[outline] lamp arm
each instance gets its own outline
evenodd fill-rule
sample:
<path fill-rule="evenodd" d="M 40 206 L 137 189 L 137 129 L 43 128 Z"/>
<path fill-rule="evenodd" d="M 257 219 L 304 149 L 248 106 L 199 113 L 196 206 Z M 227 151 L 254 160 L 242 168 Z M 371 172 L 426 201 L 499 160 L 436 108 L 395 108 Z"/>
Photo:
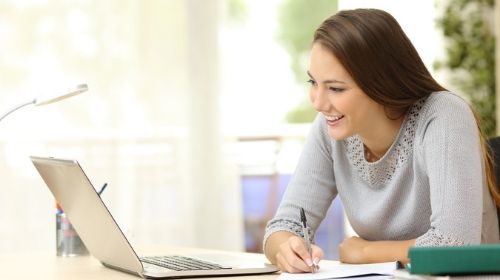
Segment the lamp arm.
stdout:
<path fill-rule="evenodd" d="M 0 116 L 0 121 L 1 121 L 10 114 L 19 109 L 23 107 L 28 105 L 35 104 L 36 100 L 37 99 L 34 99 L 30 101 L 17 106 L 6 113 L 1 117 Z"/>

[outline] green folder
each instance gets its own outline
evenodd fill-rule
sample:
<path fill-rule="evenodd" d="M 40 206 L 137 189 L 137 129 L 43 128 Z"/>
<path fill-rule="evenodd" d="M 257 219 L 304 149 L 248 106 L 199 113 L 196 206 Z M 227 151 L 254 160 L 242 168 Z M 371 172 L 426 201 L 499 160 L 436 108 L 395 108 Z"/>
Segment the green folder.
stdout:
<path fill-rule="evenodd" d="M 445 247 L 412 247 L 409 251 L 410 265 L 408 266 L 411 274 L 455 275 L 474 274 L 487 274 L 500 273 L 500 244 L 483 244 L 481 245 Z"/>

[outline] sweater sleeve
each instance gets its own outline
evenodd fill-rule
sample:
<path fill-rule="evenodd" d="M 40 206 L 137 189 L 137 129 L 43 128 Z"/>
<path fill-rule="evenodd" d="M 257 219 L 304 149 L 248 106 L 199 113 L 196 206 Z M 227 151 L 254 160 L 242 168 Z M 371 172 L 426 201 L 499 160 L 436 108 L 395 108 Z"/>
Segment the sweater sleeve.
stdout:
<path fill-rule="evenodd" d="M 268 222 L 264 238 L 264 249 L 269 236 L 273 233 L 279 231 L 287 231 L 303 237 L 300 222 L 300 207 L 304 208 L 307 217 L 309 234 L 312 243 L 314 240 L 314 233 L 325 216 L 328 209 L 337 194 L 335 184 L 331 151 L 332 140 L 328 134 L 325 119 L 319 113 L 312 125 L 297 166 L 283 197 L 275 217 Z"/>
<path fill-rule="evenodd" d="M 479 244 L 481 240 L 482 200 L 482 193 L 485 182 L 478 128 L 472 112 L 467 103 L 459 97 L 449 94 L 449 98 L 441 98 L 431 106 L 425 114 L 426 121 L 423 130 L 421 141 L 421 154 L 426 167 L 429 181 L 429 189 L 431 207 L 430 228 L 426 233 L 416 239 L 416 246 L 445 246 Z"/>

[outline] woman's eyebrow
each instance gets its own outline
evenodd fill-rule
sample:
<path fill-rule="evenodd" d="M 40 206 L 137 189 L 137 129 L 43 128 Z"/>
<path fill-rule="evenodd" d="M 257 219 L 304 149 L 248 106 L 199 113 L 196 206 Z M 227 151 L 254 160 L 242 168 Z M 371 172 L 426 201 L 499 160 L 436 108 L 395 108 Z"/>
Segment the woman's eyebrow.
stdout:
<path fill-rule="evenodd" d="M 328 80 L 323 81 L 321 82 L 325 84 L 332 83 L 340 83 L 345 84 L 345 82 L 334 79 L 330 79 Z M 311 75 L 309 71 L 307 71 L 307 75 L 312 79 L 314 80 L 313 76 Z"/>

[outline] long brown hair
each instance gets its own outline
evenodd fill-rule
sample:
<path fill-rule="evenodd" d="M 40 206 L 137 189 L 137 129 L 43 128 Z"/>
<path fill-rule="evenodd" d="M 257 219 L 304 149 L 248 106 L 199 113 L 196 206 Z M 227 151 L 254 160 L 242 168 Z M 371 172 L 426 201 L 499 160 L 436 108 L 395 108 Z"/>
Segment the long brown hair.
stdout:
<path fill-rule="evenodd" d="M 393 16 L 384 11 L 376 9 L 356 9 L 354 10 L 343 10 L 325 20 L 315 32 L 313 42 L 318 43 L 330 50 L 354 80 L 361 90 L 376 102 L 384 106 L 389 113 L 394 113 L 400 116 L 404 115 L 412 105 L 423 98 L 428 97 L 432 92 L 447 91 L 431 75 L 411 42 Z M 493 169 L 492 157 L 486 143 L 484 135 L 478 127 L 485 166 L 485 173 L 489 189 L 493 196 L 497 205 L 500 206 L 500 193 L 496 185 L 495 176 Z M 479 120 L 475 119 L 479 128 Z"/>
<path fill-rule="evenodd" d="M 494 166 L 494 162 L 492 152 L 485 136 L 480 125 L 480 120 L 476 112 L 473 111 L 480 134 L 481 148 L 483 154 L 484 160 L 486 178 L 489 190 L 495 201 L 496 205 L 500 208 L 500 190 L 497 183 L 496 178 Z"/>

